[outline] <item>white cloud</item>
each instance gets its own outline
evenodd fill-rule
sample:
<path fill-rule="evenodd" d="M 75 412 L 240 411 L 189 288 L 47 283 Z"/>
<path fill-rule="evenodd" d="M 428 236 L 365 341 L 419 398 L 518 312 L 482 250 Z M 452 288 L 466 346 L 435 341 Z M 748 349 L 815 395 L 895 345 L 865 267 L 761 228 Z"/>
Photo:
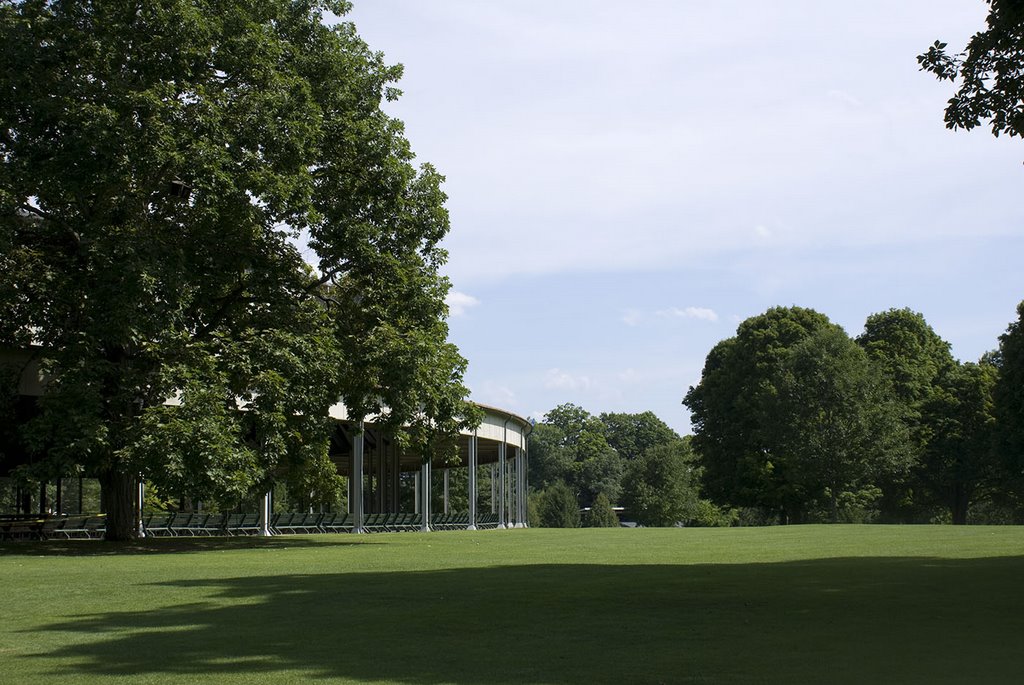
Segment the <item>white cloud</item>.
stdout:
<path fill-rule="evenodd" d="M 719 316 L 713 309 L 702 307 L 689 306 L 684 308 L 674 307 L 648 312 L 636 309 L 629 309 L 624 311 L 620 320 L 628 326 L 635 327 L 646 321 L 652 316 L 663 319 L 694 319 L 712 322 L 718 321 Z"/>
<path fill-rule="evenodd" d="M 560 2 L 482 3 L 471 0 L 357 2 L 352 17 L 373 48 L 408 67 L 400 86 L 406 94 L 388 110 L 405 121 L 414 150 L 445 173 L 453 231 L 444 242 L 452 257 L 446 271 L 455 283 L 491 283 L 523 274 L 669 269 L 703 262 L 768 239 L 784 248 L 880 246 L 931 241 L 936 235 L 1003 235 L 1018 228 L 1016 204 L 999 201 L 1016 191 L 1020 152 L 1005 142 L 948 133 L 940 116 L 949 89 L 919 71 L 912 57 L 938 36 L 957 46 L 985 19 L 984 3 L 875 2 L 837 8 L 808 0 L 760 4 L 731 0 L 717 4 L 651 0 L 626 13 L 612 0 L 564 0 Z M 945 199 L 972 196 L 962 212 L 951 211 Z M 948 170 L 971 169 L 970 180 Z M 750 227 L 764 221 L 771 236 Z M 975 215 L 979 206 L 992 214 L 981 220 Z"/>
<path fill-rule="evenodd" d="M 622 322 L 629 326 L 636 326 L 643 320 L 643 314 L 641 311 L 634 309 L 629 309 L 624 312 L 621 318 Z"/>
<path fill-rule="evenodd" d="M 449 317 L 455 317 L 464 315 L 469 308 L 474 307 L 481 303 L 478 299 L 470 295 L 454 290 L 449 292 L 445 299 L 445 301 L 449 308 Z"/>
<path fill-rule="evenodd" d="M 634 384 L 642 382 L 643 378 L 641 374 L 637 372 L 637 370 L 633 368 L 628 368 L 616 374 L 618 381 L 625 384 Z"/>
<path fill-rule="evenodd" d="M 682 318 L 703 320 L 713 322 L 718 320 L 718 314 L 713 310 L 709 308 L 690 306 L 682 309 L 674 307 L 667 309 L 657 311 L 656 313 L 659 317 L 668 318 Z"/>
<path fill-rule="evenodd" d="M 507 386 L 487 381 L 479 389 L 474 388 L 472 392 L 472 399 L 486 405 L 509 409 L 513 409 L 519 405 L 518 398 L 514 390 Z"/>
<path fill-rule="evenodd" d="M 574 375 L 556 368 L 552 368 L 545 373 L 544 387 L 549 389 L 570 390 L 584 390 L 594 388 L 594 383 L 588 376 L 582 375 Z"/>

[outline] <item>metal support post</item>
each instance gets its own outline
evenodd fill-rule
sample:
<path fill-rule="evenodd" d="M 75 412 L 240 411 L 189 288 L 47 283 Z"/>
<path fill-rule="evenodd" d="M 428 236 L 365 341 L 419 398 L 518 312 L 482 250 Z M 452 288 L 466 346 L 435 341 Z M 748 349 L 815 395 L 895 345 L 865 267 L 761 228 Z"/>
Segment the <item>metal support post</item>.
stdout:
<path fill-rule="evenodd" d="M 478 499 L 477 484 L 477 433 L 475 429 L 473 433 L 469 438 L 469 452 L 468 459 L 469 463 L 468 482 L 468 504 L 469 516 L 467 530 L 477 530 L 477 503 Z"/>
<path fill-rule="evenodd" d="M 272 493 L 269 491 L 262 496 L 260 505 L 259 536 L 269 537 L 273 534 L 270 527 L 271 519 L 271 501 Z"/>
<path fill-rule="evenodd" d="M 499 489 L 500 495 L 498 499 L 498 529 L 502 529 L 506 528 L 505 520 L 506 520 L 505 498 L 506 490 L 506 482 L 505 473 L 506 469 L 505 460 L 505 454 L 506 446 L 503 440 L 498 447 L 498 459 Z"/>
<path fill-rule="evenodd" d="M 353 441 L 352 466 L 350 479 L 352 484 L 352 498 L 351 505 L 353 520 L 352 533 L 363 533 L 364 511 L 363 469 L 364 465 L 364 450 L 365 442 L 364 423 L 360 421 Z"/>
<path fill-rule="evenodd" d="M 448 516 L 450 512 L 449 496 L 450 492 L 450 469 L 446 467 L 443 471 L 443 512 L 445 516 Z"/>
<path fill-rule="evenodd" d="M 431 463 L 428 457 L 422 464 L 420 481 L 422 490 L 421 501 L 422 513 L 421 532 L 429 532 L 431 529 L 430 525 L 431 509 Z"/>
<path fill-rule="evenodd" d="M 137 484 L 137 524 L 138 536 L 142 538 L 146 537 L 143 514 L 145 490 L 144 481 L 140 475 Z"/>

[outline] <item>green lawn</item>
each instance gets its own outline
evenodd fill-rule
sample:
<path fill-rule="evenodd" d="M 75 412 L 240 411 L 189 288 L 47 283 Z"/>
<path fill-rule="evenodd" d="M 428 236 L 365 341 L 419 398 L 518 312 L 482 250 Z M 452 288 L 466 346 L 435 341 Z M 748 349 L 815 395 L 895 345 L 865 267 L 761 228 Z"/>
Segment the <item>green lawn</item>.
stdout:
<path fill-rule="evenodd" d="M 1024 683 L 1024 527 L 793 526 L 762 529 L 527 530 L 417 534 L 307 536 L 269 539 L 158 539 L 128 547 L 96 542 L 0 544 L 0 682 L 6 683 L 397 683 Z"/>

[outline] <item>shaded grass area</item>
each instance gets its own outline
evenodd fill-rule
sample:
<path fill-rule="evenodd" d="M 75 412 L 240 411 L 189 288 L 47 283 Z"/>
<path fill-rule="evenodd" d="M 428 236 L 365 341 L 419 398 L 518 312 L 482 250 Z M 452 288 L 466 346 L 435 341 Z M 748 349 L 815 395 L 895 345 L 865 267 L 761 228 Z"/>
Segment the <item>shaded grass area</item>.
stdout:
<path fill-rule="evenodd" d="M 0 659 L 11 682 L 252 682 L 539 683 L 567 683 L 1020 682 L 1024 628 L 1024 530 L 812 526 L 762 530 L 525 531 L 379 536 L 316 536 L 259 541 L 154 541 L 126 548 L 118 556 L 84 554 L 78 546 L 23 545 L 0 548 L 3 624 L 0 630 Z"/>
<path fill-rule="evenodd" d="M 136 555 L 164 555 L 263 549 L 292 549 L 322 547 L 326 542 L 316 540 L 316 536 L 281 536 L 275 537 L 239 536 L 235 537 L 169 537 L 141 539 L 136 541 L 110 542 L 83 539 L 53 540 L 42 542 L 0 542 L 0 555 L 17 555 L 33 557 L 120 557 Z M 346 535 L 334 537 L 329 543 L 335 545 L 372 544 L 375 540 Z"/>

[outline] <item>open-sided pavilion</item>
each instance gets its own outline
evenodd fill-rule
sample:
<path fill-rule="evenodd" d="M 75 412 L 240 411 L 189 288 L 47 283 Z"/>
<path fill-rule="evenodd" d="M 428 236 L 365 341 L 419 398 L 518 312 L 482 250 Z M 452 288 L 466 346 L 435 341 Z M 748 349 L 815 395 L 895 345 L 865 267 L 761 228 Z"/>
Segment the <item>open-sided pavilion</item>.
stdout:
<path fill-rule="evenodd" d="M 348 477 L 350 510 L 354 532 L 361 532 L 363 519 L 367 513 L 398 513 L 401 500 L 402 474 L 414 473 L 415 507 L 423 530 L 429 530 L 432 512 L 434 472 L 440 470 L 442 474 L 442 506 L 447 507 L 450 500 L 449 475 L 454 467 L 468 469 L 468 530 L 478 528 L 480 495 L 477 476 L 480 466 L 492 465 L 492 501 L 495 505 L 498 528 L 525 527 L 527 517 L 527 440 L 532 427 L 528 420 L 504 409 L 478 404 L 485 414 L 478 428 L 459 435 L 458 452 L 462 460 L 456 465 L 439 461 L 436 457 L 403 450 L 372 422 L 357 423 L 349 420 L 343 405 L 335 405 L 330 413 L 338 424 L 331 455 L 341 474 Z M 353 479 L 352 474 L 363 475 Z"/>
<path fill-rule="evenodd" d="M 349 485 L 347 530 L 358 533 L 365 532 L 364 520 L 374 514 L 396 514 L 409 498 L 401 496 L 411 473 L 414 488 L 413 509 L 419 530 L 431 531 L 431 521 L 437 519 L 431 502 L 439 499 L 446 515 L 450 503 L 469 514 L 460 518 L 459 527 L 476 530 L 486 517 L 487 527 L 514 528 L 527 526 L 527 481 L 528 437 L 532 428 L 531 421 L 503 409 L 482 405 L 483 419 L 477 428 L 461 433 L 458 438 L 459 463 L 445 463 L 435 456 L 405 450 L 372 420 L 356 421 L 349 417 L 344 405 L 338 404 L 329 410 L 336 427 L 331 441 L 330 456 L 340 474 L 347 477 Z M 19 369 L 18 413 L 27 417 L 33 413 L 36 400 L 45 392 L 38 368 L 29 350 L 0 350 L 0 366 Z M 477 477 L 481 466 L 491 465 L 491 512 L 484 518 L 477 509 L 481 499 Z M 451 503 L 448 478 L 453 469 L 466 469 L 468 474 L 467 502 Z M 272 492 L 261 497 L 258 532 L 264 535 L 273 535 Z M 6 476 L 12 468 L 22 461 L 9 451 L 6 463 L 0 463 L 0 476 Z M 145 486 L 139 482 L 138 499 L 140 525 L 144 518 L 141 514 Z M 38 501 L 41 514 L 53 508 L 41 496 Z M 61 483 L 58 479 L 55 502 L 60 509 Z M 443 488 L 440 499 L 432 491 L 434 483 Z"/>

